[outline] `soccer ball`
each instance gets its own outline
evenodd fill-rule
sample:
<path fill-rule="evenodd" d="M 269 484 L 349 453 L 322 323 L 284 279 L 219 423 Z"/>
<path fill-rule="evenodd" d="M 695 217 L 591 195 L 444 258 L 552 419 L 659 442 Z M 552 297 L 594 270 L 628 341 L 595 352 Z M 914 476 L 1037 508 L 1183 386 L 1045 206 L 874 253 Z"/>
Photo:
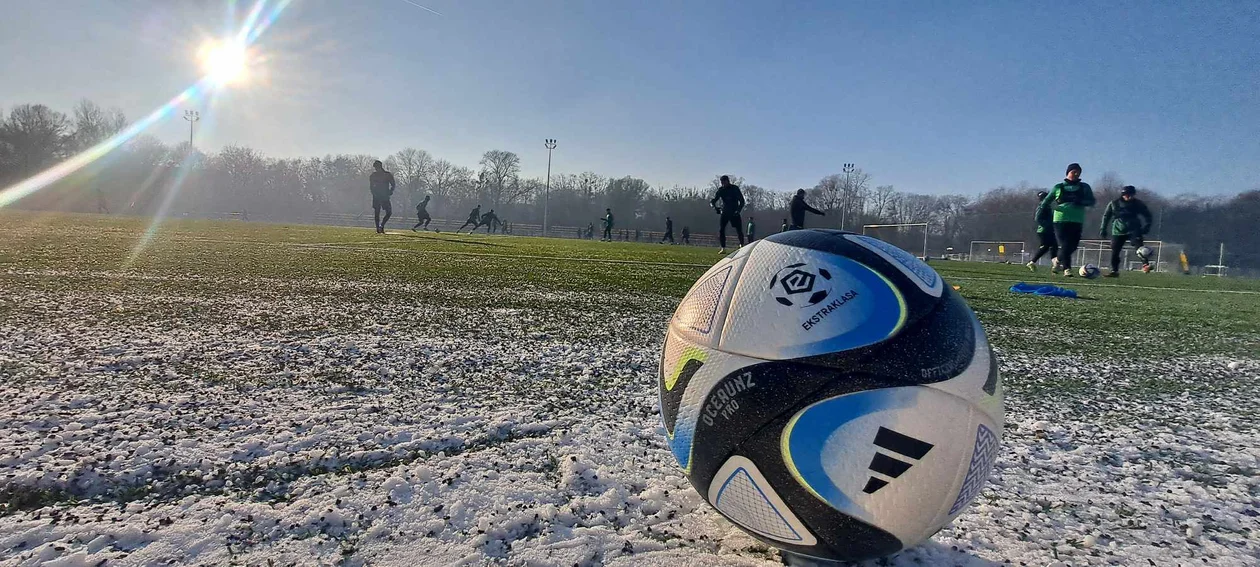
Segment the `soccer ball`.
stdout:
<path fill-rule="evenodd" d="M 1100 275 L 1100 271 L 1098 267 L 1088 263 L 1078 269 L 1079 275 L 1087 279 L 1092 279 L 1096 278 Z"/>
<path fill-rule="evenodd" d="M 1135 250 L 1135 254 L 1144 261 L 1149 260 L 1153 253 L 1153 249 L 1147 246 L 1141 246 Z"/>
<path fill-rule="evenodd" d="M 708 270 L 689 291 L 671 319 L 664 343 L 659 376 L 660 405 L 669 447 L 699 495 L 726 518 L 762 542 L 784 549 L 787 557 L 855 561 L 891 554 L 926 540 L 962 512 L 983 487 L 997 457 L 1003 425 L 1003 395 L 997 364 L 979 321 L 960 296 L 931 268 L 905 251 L 871 237 L 833 230 L 799 230 L 780 233 L 750 244 Z"/>

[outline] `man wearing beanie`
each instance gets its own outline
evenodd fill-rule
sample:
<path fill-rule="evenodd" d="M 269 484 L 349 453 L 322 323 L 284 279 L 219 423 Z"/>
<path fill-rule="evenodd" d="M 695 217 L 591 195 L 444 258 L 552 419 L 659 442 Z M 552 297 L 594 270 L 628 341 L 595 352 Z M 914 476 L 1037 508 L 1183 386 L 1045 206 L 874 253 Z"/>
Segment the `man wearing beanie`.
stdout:
<path fill-rule="evenodd" d="M 1152 218 L 1148 208 L 1143 202 L 1135 197 L 1136 189 L 1132 185 L 1122 187 L 1120 197 L 1109 203 L 1104 213 L 1100 230 L 1100 236 L 1105 239 L 1110 231 L 1111 257 L 1110 266 L 1112 271 L 1105 277 L 1119 277 L 1119 266 L 1123 248 L 1126 241 L 1130 242 L 1135 250 L 1143 246 L 1143 238 L 1150 227 Z M 1143 257 L 1143 271 L 1149 271 L 1149 262 Z"/>
<path fill-rule="evenodd" d="M 1039 241 L 1039 247 L 1036 253 L 1026 265 L 1030 271 L 1034 271 L 1038 261 L 1048 253 L 1050 256 L 1053 270 L 1058 268 L 1058 244 L 1054 232 L 1052 212 L 1049 208 L 1044 208 L 1039 205 L 1047 197 L 1048 191 L 1038 191 L 1037 196 L 1038 207 L 1035 214 L 1036 230 Z"/>
<path fill-rule="evenodd" d="M 1053 211 L 1052 218 L 1055 236 L 1059 246 L 1058 253 L 1058 269 L 1063 269 L 1063 276 L 1072 277 L 1072 256 L 1078 247 L 1081 238 L 1086 208 L 1094 206 L 1096 201 L 1090 186 L 1080 180 L 1082 169 L 1078 163 L 1072 163 L 1067 167 L 1065 179 L 1048 192 L 1038 208 L 1037 216 L 1041 216 L 1046 208 Z"/>

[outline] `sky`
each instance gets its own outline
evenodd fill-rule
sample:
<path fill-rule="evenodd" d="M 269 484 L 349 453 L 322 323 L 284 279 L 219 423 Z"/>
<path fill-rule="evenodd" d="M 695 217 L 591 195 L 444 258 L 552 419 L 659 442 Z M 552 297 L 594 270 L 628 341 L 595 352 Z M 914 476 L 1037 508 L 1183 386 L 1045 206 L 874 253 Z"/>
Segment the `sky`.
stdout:
<path fill-rule="evenodd" d="M 202 111 L 196 145 L 213 151 L 227 144 L 249 145 L 274 158 L 362 152 L 383 157 L 409 145 L 471 168 L 488 149 L 518 152 L 525 176 L 543 176 L 547 167 L 544 138 L 557 138 L 552 172 L 634 175 L 656 185 L 700 186 L 724 172 L 776 191 L 807 187 L 851 161 L 872 176 L 871 182 L 917 193 L 974 195 L 999 185 L 1052 185 L 1071 161 L 1083 164 L 1086 181 L 1112 170 L 1128 183 L 1172 193 L 1228 194 L 1260 187 L 1260 2 L 802 2 L 535 0 L 294 0 L 254 47 L 259 59 L 247 82 L 190 107 Z M 198 80 L 197 47 L 207 38 L 224 35 L 229 18 L 228 0 L 45 0 L 0 2 L 0 108 L 36 101 L 66 112 L 83 97 L 139 118 Z M 148 132 L 171 145 L 187 139 L 188 125 L 177 113 Z M 241 0 L 235 10 L 238 23 L 252 1 Z"/>

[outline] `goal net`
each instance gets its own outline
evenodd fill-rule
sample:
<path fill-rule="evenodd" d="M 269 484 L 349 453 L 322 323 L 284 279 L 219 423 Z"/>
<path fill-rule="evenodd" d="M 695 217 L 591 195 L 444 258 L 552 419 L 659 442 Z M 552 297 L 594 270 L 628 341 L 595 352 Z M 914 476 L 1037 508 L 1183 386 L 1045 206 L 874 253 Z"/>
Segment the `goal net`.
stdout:
<path fill-rule="evenodd" d="M 928 223 L 878 224 L 862 225 L 862 235 L 870 236 L 891 244 L 921 258 L 927 258 L 927 233 Z"/>
<path fill-rule="evenodd" d="M 1090 263 L 1102 268 L 1110 268 L 1111 243 L 1107 240 L 1081 240 L 1079 246 L 1072 259 L 1074 266 L 1078 267 Z M 1143 245 L 1152 249 L 1152 256 L 1148 259 L 1153 271 L 1163 272 L 1169 269 L 1163 258 L 1163 241 L 1145 241 Z M 1143 263 L 1136 253 L 1136 248 L 1130 243 L 1126 243 L 1121 256 L 1121 269 L 1140 270 Z"/>
<path fill-rule="evenodd" d="M 1007 263 L 1023 263 L 1027 261 L 1025 243 L 1021 241 L 995 241 L 977 240 L 970 243 L 968 261 Z"/>

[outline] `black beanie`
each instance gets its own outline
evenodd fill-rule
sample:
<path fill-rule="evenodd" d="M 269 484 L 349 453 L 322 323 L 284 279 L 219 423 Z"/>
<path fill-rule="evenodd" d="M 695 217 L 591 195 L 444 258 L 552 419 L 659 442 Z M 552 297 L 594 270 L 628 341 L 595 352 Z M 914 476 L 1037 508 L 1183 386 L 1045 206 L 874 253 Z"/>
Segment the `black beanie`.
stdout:
<path fill-rule="evenodd" d="M 1134 195 L 1136 192 L 1136 188 L 1131 185 L 1125 185 L 1121 190 L 1120 195 Z"/>
<path fill-rule="evenodd" d="M 1082 170 L 1081 166 L 1077 163 L 1072 163 L 1067 166 L 1066 172 L 1065 170 L 1065 175 L 1073 170 L 1080 172 Z"/>

